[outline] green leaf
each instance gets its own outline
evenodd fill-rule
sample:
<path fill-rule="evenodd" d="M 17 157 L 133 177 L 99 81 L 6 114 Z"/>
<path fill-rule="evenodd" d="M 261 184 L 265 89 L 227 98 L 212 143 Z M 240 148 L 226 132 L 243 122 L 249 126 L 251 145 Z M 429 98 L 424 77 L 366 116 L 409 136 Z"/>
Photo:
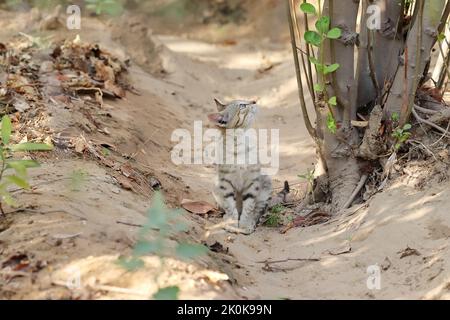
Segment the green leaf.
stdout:
<path fill-rule="evenodd" d="M 31 168 L 40 167 L 39 163 L 33 160 L 11 160 L 6 162 L 6 169 L 14 169 L 19 177 L 25 178 L 27 174 L 27 168 Z"/>
<path fill-rule="evenodd" d="M 176 222 L 173 227 L 174 231 L 179 232 L 187 232 L 189 230 L 189 226 L 186 223 L 182 222 Z"/>
<path fill-rule="evenodd" d="M 306 42 L 313 45 L 319 48 L 322 41 L 322 40 L 321 36 L 316 32 L 314 31 L 308 31 L 304 33 L 304 38 Z"/>
<path fill-rule="evenodd" d="M 437 41 L 439 42 L 443 42 L 446 38 L 445 34 L 443 33 L 439 34 L 437 37 Z"/>
<path fill-rule="evenodd" d="M 322 16 L 324 17 L 319 18 L 316 23 L 315 25 L 317 30 L 320 34 L 325 34 L 328 32 L 330 24 L 330 18 L 326 16 Z"/>
<path fill-rule="evenodd" d="M 399 121 L 400 117 L 398 112 L 393 112 L 391 116 L 392 121 L 396 122 Z"/>
<path fill-rule="evenodd" d="M 324 71 L 325 76 L 327 74 L 328 74 L 332 73 L 339 69 L 340 65 L 336 63 L 328 66 L 325 66 Z"/>
<path fill-rule="evenodd" d="M 72 191 L 80 191 L 82 186 L 87 182 L 89 175 L 90 174 L 82 169 L 77 169 L 73 171 L 72 171 L 69 178 L 70 178 L 70 183 L 69 183 L 71 192 Z"/>
<path fill-rule="evenodd" d="M 47 144 L 41 143 L 31 143 L 25 142 L 27 143 L 22 143 L 9 146 L 11 150 L 16 152 L 19 151 L 48 151 L 53 150 L 53 146 Z"/>
<path fill-rule="evenodd" d="M 314 87 L 314 91 L 317 92 L 322 92 L 324 91 L 324 87 L 323 85 L 318 83 L 319 84 L 315 84 Z"/>
<path fill-rule="evenodd" d="M 178 286 L 171 286 L 167 287 L 161 288 L 152 296 L 156 300 L 177 300 L 180 290 Z"/>
<path fill-rule="evenodd" d="M 12 207 L 16 207 L 17 206 L 17 202 L 16 201 L 9 192 L 2 192 L 1 197 L 2 195 L 2 200 L 8 205 Z"/>
<path fill-rule="evenodd" d="M 30 186 L 26 180 L 15 175 L 10 175 L 12 176 L 5 176 L 4 179 L 16 185 L 21 188 L 25 189 L 29 189 L 30 187 Z"/>
<path fill-rule="evenodd" d="M 191 259 L 205 254 L 208 252 L 208 248 L 203 245 L 195 244 L 183 243 L 179 243 L 176 248 L 176 254 L 179 258 L 186 259 Z"/>
<path fill-rule="evenodd" d="M 337 104 L 337 98 L 338 97 L 334 96 L 330 98 L 328 102 L 329 105 L 336 106 Z"/>
<path fill-rule="evenodd" d="M 147 221 L 141 231 L 142 233 L 146 233 L 149 229 L 156 228 L 163 228 L 167 223 L 167 216 L 166 211 L 167 211 L 165 206 L 164 201 L 160 192 L 156 192 L 153 197 L 152 204 L 151 208 L 147 212 Z"/>
<path fill-rule="evenodd" d="M 316 15 L 316 9 L 312 4 L 308 3 L 302 3 L 300 6 L 300 8 L 304 13 L 309 14 Z"/>
<path fill-rule="evenodd" d="M 153 241 L 141 241 L 136 244 L 133 250 L 133 254 L 137 256 L 141 256 L 149 254 L 162 254 L 163 252 L 163 243 L 160 241 L 157 240 Z"/>
<path fill-rule="evenodd" d="M 342 36 L 342 32 L 340 28 L 334 27 L 336 28 L 332 28 L 327 34 L 327 38 L 332 39 L 338 39 Z"/>
<path fill-rule="evenodd" d="M 37 162 L 33 160 L 10 160 L 6 162 L 7 169 L 11 168 L 16 169 L 18 165 L 19 166 L 27 168 L 35 168 L 40 167 L 40 164 Z"/>
<path fill-rule="evenodd" d="M 24 165 L 15 163 L 17 164 L 9 165 L 6 166 L 14 169 L 16 172 L 17 176 L 25 178 L 27 174 L 27 169 Z"/>
<path fill-rule="evenodd" d="M 114 4 L 109 4 L 109 5 L 104 7 L 103 9 L 105 13 L 111 16 L 116 16 L 120 15 L 123 11 L 124 10 L 122 4 L 116 1 Z"/>
<path fill-rule="evenodd" d="M 408 123 L 404 125 L 403 130 L 406 131 L 410 130 L 412 127 L 412 125 Z"/>
<path fill-rule="evenodd" d="M 1 122 L 1 135 L 3 144 L 6 145 L 9 143 L 12 130 L 11 121 L 8 115 L 4 115 Z"/>
<path fill-rule="evenodd" d="M 332 114 L 330 113 L 328 113 L 327 120 L 327 127 L 331 133 L 335 134 L 337 130 L 337 126 L 334 118 Z"/>
<path fill-rule="evenodd" d="M 311 56 L 310 58 L 309 56 L 309 60 L 312 64 L 317 65 L 321 65 L 320 61 L 316 58 Z"/>

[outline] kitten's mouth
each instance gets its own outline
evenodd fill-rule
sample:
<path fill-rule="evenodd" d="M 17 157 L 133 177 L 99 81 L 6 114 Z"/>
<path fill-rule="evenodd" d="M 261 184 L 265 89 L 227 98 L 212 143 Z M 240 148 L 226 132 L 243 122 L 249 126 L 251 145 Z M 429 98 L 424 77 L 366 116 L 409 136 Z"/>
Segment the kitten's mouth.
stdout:
<path fill-rule="evenodd" d="M 209 120 L 213 122 L 218 127 L 222 127 L 226 126 L 227 122 L 227 117 L 226 117 L 219 113 L 215 113 L 217 114 L 212 114 L 208 115 Z"/>

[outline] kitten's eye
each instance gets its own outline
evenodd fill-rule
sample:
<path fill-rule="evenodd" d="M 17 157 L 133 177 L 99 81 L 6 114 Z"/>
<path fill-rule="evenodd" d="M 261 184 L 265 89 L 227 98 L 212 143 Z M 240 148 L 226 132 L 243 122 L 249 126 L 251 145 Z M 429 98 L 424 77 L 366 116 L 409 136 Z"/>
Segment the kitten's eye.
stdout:
<path fill-rule="evenodd" d="M 239 108 L 240 106 L 240 109 L 245 109 L 247 105 L 243 104 L 240 104 Z"/>

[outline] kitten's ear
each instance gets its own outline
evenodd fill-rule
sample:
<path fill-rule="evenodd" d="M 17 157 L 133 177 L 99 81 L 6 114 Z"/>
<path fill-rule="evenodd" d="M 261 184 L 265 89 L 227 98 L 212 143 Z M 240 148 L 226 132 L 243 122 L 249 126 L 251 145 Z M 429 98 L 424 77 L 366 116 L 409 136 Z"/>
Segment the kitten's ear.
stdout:
<path fill-rule="evenodd" d="M 220 113 L 213 113 L 208 115 L 208 119 L 213 123 L 218 126 L 226 126 L 226 120 L 224 116 Z"/>
<path fill-rule="evenodd" d="M 217 108 L 219 112 L 223 111 L 226 107 L 227 106 L 218 100 L 219 99 L 214 98 L 214 100 L 216 104 Z"/>

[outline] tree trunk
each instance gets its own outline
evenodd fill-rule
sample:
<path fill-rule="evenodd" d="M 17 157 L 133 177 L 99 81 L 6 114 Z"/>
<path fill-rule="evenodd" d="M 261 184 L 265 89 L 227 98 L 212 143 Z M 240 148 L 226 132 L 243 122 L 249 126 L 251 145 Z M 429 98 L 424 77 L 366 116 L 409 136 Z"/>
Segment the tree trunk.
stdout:
<path fill-rule="evenodd" d="M 364 106 L 373 101 L 378 97 L 382 98 L 385 88 L 388 87 L 396 73 L 398 66 L 398 57 L 402 53 L 404 42 L 402 29 L 403 25 L 403 0 L 381 0 L 376 2 L 381 11 L 381 30 L 370 30 L 367 26 L 367 9 L 369 4 L 369 0 L 363 0 L 362 14 L 360 26 L 358 68 L 357 72 L 358 86 L 358 97 L 357 102 L 359 106 Z M 374 79 L 371 74 L 371 65 L 368 58 L 372 57 L 373 73 Z M 375 89 L 374 80 L 376 80 L 378 92 Z"/>
<path fill-rule="evenodd" d="M 332 76 L 332 90 L 328 90 L 337 97 L 338 105 L 334 107 L 335 115 L 338 129 L 335 135 L 324 129 L 324 152 L 328 170 L 328 182 L 332 205 L 335 211 L 342 209 L 359 182 L 360 176 L 358 162 L 354 155 L 353 149 L 357 146 L 358 139 L 357 132 L 351 125 L 351 121 L 356 119 L 356 95 L 357 85 L 354 75 L 355 66 L 354 57 L 354 50 L 357 38 L 356 29 L 356 24 L 358 13 L 359 3 L 352 0 L 339 1 L 327 0 L 324 4 L 324 14 L 331 17 L 331 28 L 338 27 L 344 32 L 340 40 L 328 42 L 324 49 L 327 63 L 340 63 L 340 68 Z M 323 110 L 322 115 L 322 123 L 326 124 L 327 111 Z"/>
<path fill-rule="evenodd" d="M 415 20 L 412 28 L 408 35 L 405 52 L 400 59 L 401 62 L 396 75 L 388 98 L 384 110 L 387 117 L 396 112 L 401 115 L 401 124 L 406 123 L 409 119 L 417 88 L 426 67 L 431 57 L 431 50 L 435 42 L 440 21 L 446 2 L 445 0 L 435 0 L 431 1 L 425 0 L 418 0 L 417 6 L 423 5 L 423 15 L 422 19 L 418 16 Z"/>

